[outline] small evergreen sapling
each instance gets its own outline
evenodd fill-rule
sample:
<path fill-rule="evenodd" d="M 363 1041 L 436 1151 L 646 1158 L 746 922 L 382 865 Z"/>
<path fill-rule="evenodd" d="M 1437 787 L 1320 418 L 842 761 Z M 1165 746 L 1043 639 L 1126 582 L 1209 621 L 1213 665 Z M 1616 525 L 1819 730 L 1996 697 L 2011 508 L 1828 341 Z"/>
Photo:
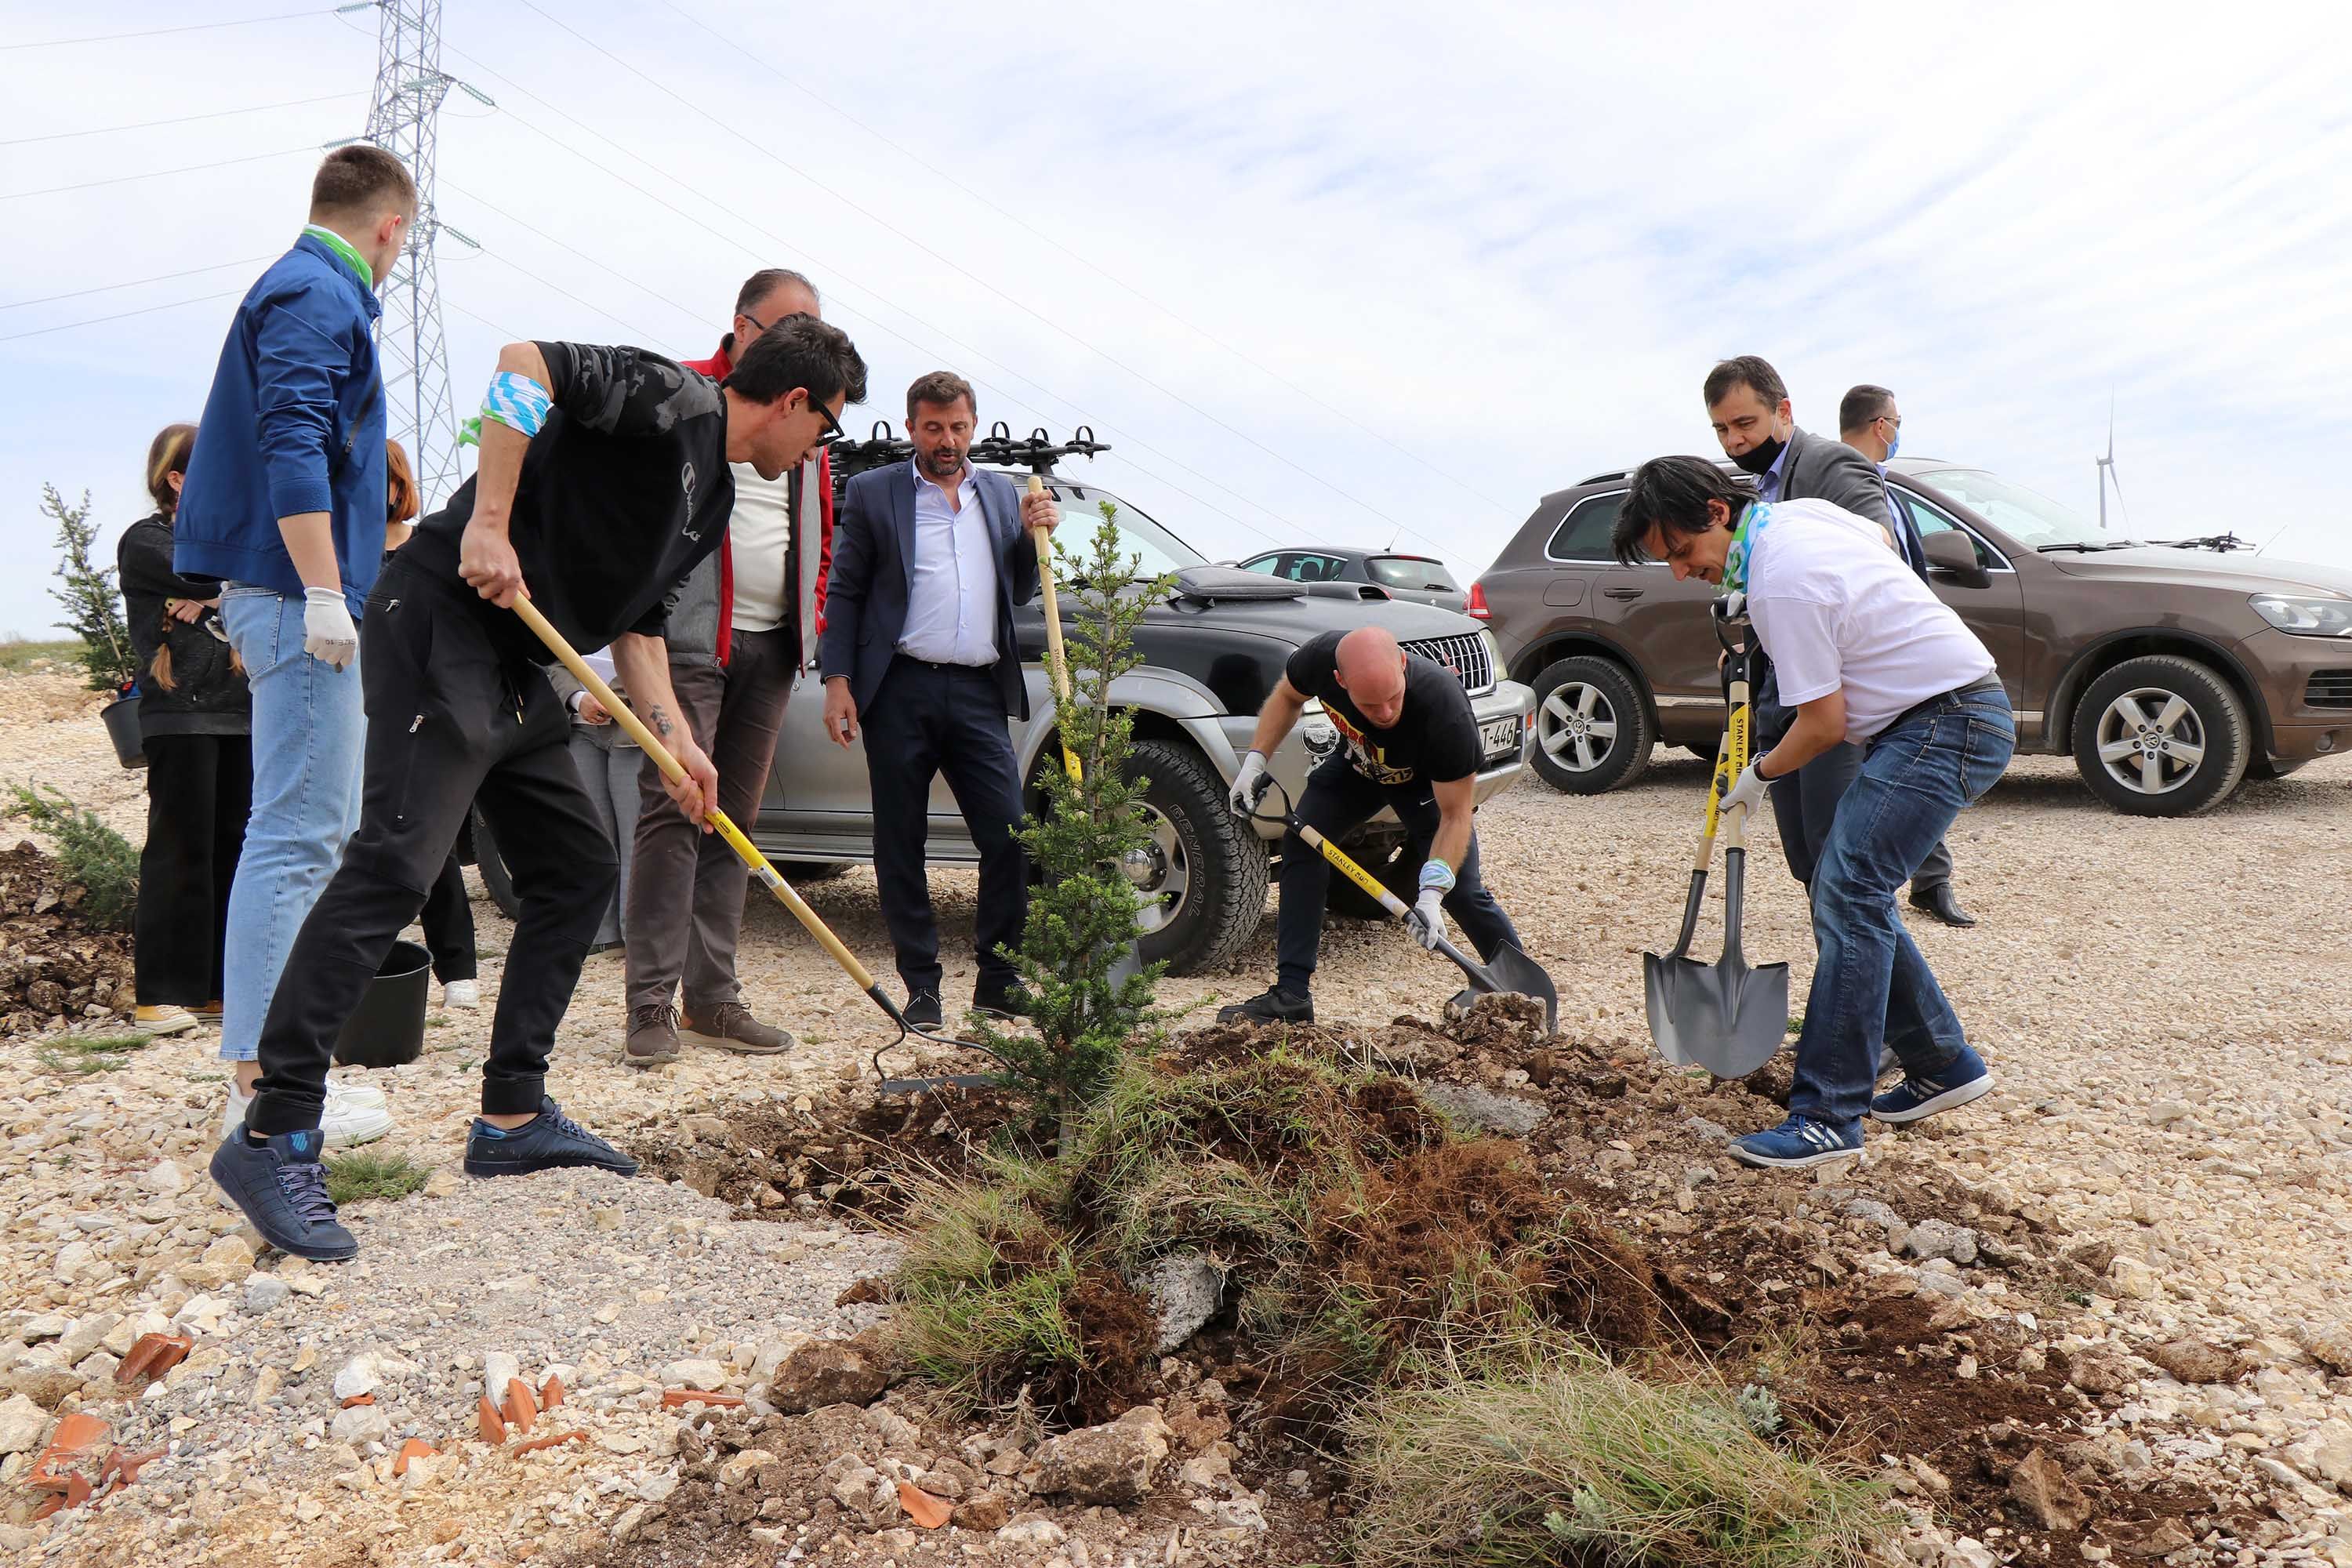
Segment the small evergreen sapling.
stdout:
<path fill-rule="evenodd" d="M 1043 876 L 1031 900 L 1021 949 L 1011 953 L 1033 998 L 1034 1034 L 981 1027 L 982 1039 L 1013 1068 L 1016 1080 L 1053 1103 L 1064 1123 L 1101 1090 L 1139 1040 L 1154 1033 L 1161 1017 L 1152 1006 L 1159 963 L 1120 978 L 1113 971 L 1135 937 L 1138 895 L 1122 867 L 1126 856 L 1147 849 L 1151 835 L 1144 800 L 1150 781 L 1128 775 L 1133 715 L 1109 700 L 1113 682 L 1142 663 L 1132 638 L 1149 606 L 1166 599 L 1173 578 L 1137 579 L 1140 558 L 1124 552 L 1114 503 L 1106 501 L 1084 559 L 1064 554 L 1065 602 L 1076 609 L 1067 635 L 1073 700 L 1056 715 L 1063 741 L 1080 761 L 1079 781 L 1053 764 L 1042 775 L 1048 808 L 1015 831 Z"/>
<path fill-rule="evenodd" d="M 63 556 L 54 574 L 65 580 L 64 589 L 50 589 L 51 596 L 66 608 L 68 617 L 58 625 L 77 634 L 83 645 L 79 657 L 87 670 L 90 689 L 112 692 L 131 682 L 136 677 L 135 657 L 112 567 L 98 567 L 89 557 L 98 530 L 89 518 L 89 498 L 87 489 L 79 505 L 68 505 L 53 485 L 44 484 L 41 512 L 58 522 L 57 544 Z"/>

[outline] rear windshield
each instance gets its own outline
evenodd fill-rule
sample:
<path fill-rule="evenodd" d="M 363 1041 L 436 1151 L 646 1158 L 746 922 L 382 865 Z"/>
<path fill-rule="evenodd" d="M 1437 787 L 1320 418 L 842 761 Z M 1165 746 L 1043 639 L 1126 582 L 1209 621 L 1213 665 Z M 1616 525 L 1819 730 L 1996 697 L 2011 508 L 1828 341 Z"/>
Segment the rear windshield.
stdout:
<path fill-rule="evenodd" d="M 1423 558 L 1399 556 L 1369 557 L 1364 563 L 1373 582 L 1391 588 L 1445 592 L 1460 592 L 1459 586 L 1442 562 Z"/>

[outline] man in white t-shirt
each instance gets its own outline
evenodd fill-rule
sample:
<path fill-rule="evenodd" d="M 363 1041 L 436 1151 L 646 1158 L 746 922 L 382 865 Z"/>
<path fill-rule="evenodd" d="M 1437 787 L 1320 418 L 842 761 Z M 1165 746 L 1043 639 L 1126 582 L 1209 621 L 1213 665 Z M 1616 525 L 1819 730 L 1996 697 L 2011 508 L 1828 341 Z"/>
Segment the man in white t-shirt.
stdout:
<path fill-rule="evenodd" d="M 1777 668 L 1780 700 L 1797 714 L 1782 740 L 1752 762 L 1721 802 L 1724 810 L 1761 805 L 1766 785 L 1843 742 L 1867 748 L 1860 775 L 1839 805 L 1811 889 L 1819 958 L 1800 1037 L 1789 1117 L 1780 1127 L 1734 1141 L 1730 1152 L 1751 1166 L 1800 1167 L 1861 1156 L 1863 1114 L 1904 1123 L 1969 1102 L 1990 1089 L 1991 1079 L 1895 911 L 1895 895 L 1957 816 L 1999 779 L 2015 746 L 2014 721 L 1988 649 L 1884 542 L 1883 526 L 1822 500 L 1759 501 L 1701 458 L 1656 458 L 1636 470 L 1612 536 L 1620 561 L 1663 560 L 1676 575 L 1720 584 Z M 1906 1078 L 1895 1090 L 1872 1098 L 1882 1042 L 1902 1064 Z"/>

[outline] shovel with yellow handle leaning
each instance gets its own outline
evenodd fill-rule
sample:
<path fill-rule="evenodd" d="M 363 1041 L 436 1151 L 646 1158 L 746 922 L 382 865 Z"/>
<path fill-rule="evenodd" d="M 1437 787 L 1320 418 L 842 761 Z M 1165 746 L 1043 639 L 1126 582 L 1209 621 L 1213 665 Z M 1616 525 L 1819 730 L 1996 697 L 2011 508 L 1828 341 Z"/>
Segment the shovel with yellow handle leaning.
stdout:
<path fill-rule="evenodd" d="M 1695 931 L 1717 822 L 1720 794 L 1748 768 L 1751 716 L 1748 682 L 1749 656 L 1744 647 L 1730 652 L 1729 714 L 1707 803 L 1705 830 L 1693 872 L 1677 947 L 1664 956 L 1644 953 L 1645 1002 L 1654 1040 L 1662 1056 L 1676 1065 L 1700 1065 L 1718 1078 L 1744 1077 L 1760 1068 L 1776 1054 L 1786 1038 L 1790 972 L 1785 962 L 1749 968 L 1742 949 L 1746 805 L 1721 814 L 1725 853 L 1726 944 L 1720 961 L 1709 965 L 1686 955 Z M 1717 602 L 1718 637 L 1728 627 L 1723 601 Z"/>
<path fill-rule="evenodd" d="M 994 1075 L 978 1074 L 908 1079 L 891 1077 L 881 1064 L 881 1055 L 911 1036 L 939 1046 L 980 1051 L 993 1058 L 984 1046 L 914 1026 L 870 973 L 728 816 L 713 806 L 705 819 L 749 868 L 752 878 L 771 892 L 899 1030 L 897 1039 L 877 1049 L 872 1061 L 884 1094 L 908 1094 L 946 1085 L 985 1088 L 999 1081 Z M 683 766 L 526 597 L 518 597 L 511 608 L 671 782 L 685 777 Z"/>

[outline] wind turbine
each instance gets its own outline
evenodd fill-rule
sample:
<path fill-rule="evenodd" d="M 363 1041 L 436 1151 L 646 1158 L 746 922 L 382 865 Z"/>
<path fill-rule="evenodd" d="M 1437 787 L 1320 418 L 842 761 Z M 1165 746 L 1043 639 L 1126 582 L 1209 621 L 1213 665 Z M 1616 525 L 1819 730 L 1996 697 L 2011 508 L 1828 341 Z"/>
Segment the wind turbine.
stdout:
<path fill-rule="evenodd" d="M 2106 501 L 2108 486 L 2112 481 L 2118 504 L 2122 501 L 2119 476 L 2116 471 L 2113 443 L 2114 430 L 2114 398 L 2111 392 L 2110 417 L 2105 454 L 2095 459 L 2099 478 L 2099 523 L 2103 532 L 2107 527 Z"/>

